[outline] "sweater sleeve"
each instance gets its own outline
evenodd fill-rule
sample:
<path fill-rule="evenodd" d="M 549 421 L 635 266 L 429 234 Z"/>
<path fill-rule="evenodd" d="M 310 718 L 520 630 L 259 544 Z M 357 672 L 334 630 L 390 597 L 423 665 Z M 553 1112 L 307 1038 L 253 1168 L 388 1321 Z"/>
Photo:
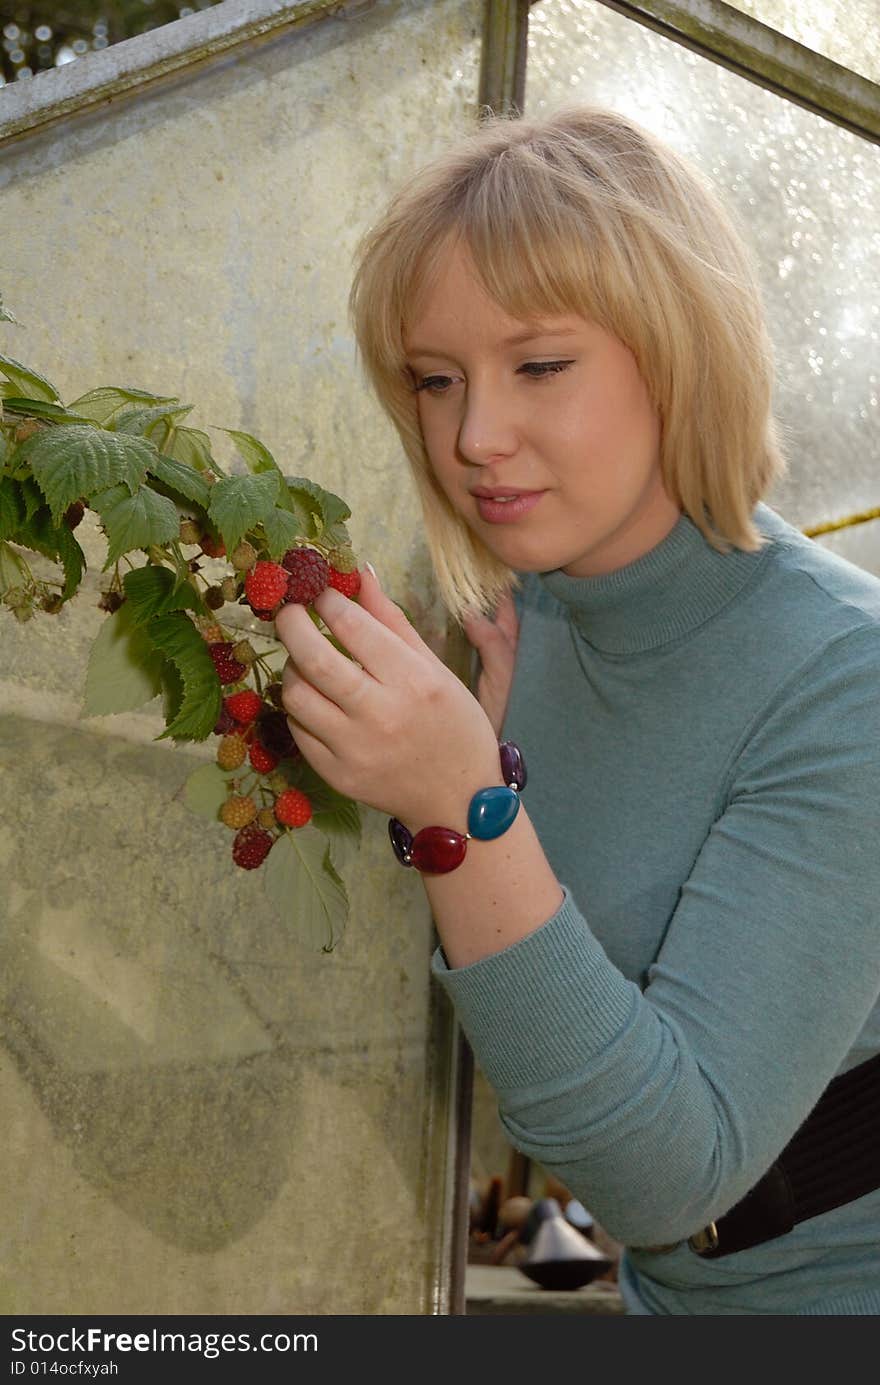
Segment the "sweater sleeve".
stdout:
<path fill-rule="evenodd" d="M 589 928 L 589 898 L 576 902 L 565 882 L 562 906 L 539 929 L 502 951 L 456 970 L 436 951 L 431 968 L 452 999 L 477 1061 L 497 1094 L 501 1119 L 514 1145 L 558 1176 L 621 1243 L 637 1246 L 681 1240 L 729 1210 L 768 1169 L 842 1065 L 880 995 L 880 627 L 871 624 L 833 639 L 791 676 L 743 733 L 728 770 L 724 811 L 710 827 L 642 991 L 613 966 Z"/>

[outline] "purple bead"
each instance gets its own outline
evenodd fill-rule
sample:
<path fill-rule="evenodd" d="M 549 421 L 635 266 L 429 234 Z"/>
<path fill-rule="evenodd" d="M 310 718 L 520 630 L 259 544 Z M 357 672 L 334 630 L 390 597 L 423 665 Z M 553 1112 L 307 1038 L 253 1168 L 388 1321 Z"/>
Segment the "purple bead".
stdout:
<path fill-rule="evenodd" d="M 521 752 L 516 744 L 512 741 L 504 741 L 499 747 L 502 775 L 506 785 L 520 791 L 525 788 L 527 781 L 526 767 Z"/>
<path fill-rule="evenodd" d="M 412 864 L 423 873 L 440 874 L 447 873 L 455 869 L 464 859 L 467 847 L 467 837 L 451 829 L 439 826 L 430 826 L 422 829 L 416 834 L 412 844 Z"/>
<path fill-rule="evenodd" d="M 390 840 L 395 854 L 400 863 L 405 866 L 412 866 L 412 861 L 405 859 L 410 855 L 413 843 L 413 836 L 404 825 L 398 819 L 391 817 L 388 824 Z"/>

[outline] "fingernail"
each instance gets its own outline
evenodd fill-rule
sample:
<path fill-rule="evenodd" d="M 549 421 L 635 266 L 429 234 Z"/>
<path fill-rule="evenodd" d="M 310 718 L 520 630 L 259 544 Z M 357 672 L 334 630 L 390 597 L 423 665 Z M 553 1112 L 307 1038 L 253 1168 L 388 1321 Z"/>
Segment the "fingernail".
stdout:
<path fill-rule="evenodd" d="M 370 572 L 377 584 L 381 585 L 374 567 L 369 561 L 365 561 L 365 568 Z"/>

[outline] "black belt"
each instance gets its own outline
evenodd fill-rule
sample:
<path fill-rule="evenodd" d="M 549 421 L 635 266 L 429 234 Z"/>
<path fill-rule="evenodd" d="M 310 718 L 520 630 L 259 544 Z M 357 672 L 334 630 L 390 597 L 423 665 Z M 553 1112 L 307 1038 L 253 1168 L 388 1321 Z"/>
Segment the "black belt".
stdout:
<path fill-rule="evenodd" d="M 821 1098 L 766 1174 L 729 1212 L 688 1239 L 689 1246 L 704 1259 L 717 1258 L 759 1245 L 789 1232 L 795 1225 L 861 1197 L 880 1186 L 880 1054 L 830 1081 Z M 675 1248 L 671 1246 L 640 1248 L 659 1251 Z"/>

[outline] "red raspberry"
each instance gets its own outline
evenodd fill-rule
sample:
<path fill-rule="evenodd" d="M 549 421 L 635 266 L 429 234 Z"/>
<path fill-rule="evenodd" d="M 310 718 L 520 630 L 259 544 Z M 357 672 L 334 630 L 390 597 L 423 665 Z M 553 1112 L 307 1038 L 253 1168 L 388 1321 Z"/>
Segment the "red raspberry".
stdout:
<path fill-rule="evenodd" d="M 225 697 L 223 702 L 224 710 L 239 724 L 246 725 L 254 721 L 264 705 L 263 701 L 259 694 L 252 690 L 245 690 Z"/>
<path fill-rule="evenodd" d="M 211 535 L 206 533 L 202 537 L 199 542 L 202 550 L 206 555 L 216 558 L 226 556 L 226 550 L 225 543 L 220 539 L 215 540 Z"/>
<path fill-rule="evenodd" d="M 221 684 L 225 685 L 239 682 L 247 674 L 247 667 L 236 660 L 232 654 L 232 646 L 230 642 L 223 641 L 209 643 L 208 649 Z"/>
<path fill-rule="evenodd" d="M 277 766 L 279 758 L 266 749 L 260 742 L 255 740 L 251 745 L 249 751 L 249 757 L 252 767 L 259 773 L 264 774 L 272 772 Z"/>
<path fill-rule="evenodd" d="M 280 603 L 286 594 L 288 587 L 289 575 L 286 569 L 277 563 L 268 561 L 259 561 L 247 573 L 244 584 L 247 599 L 253 611 L 263 613 L 270 611 Z"/>
<path fill-rule="evenodd" d="M 349 573 L 343 573 L 331 566 L 329 570 L 329 579 L 328 584 L 352 599 L 359 593 L 361 586 L 361 580 L 360 573 L 356 569 Z"/>
<path fill-rule="evenodd" d="M 290 573 L 287 591 L 282 603 L 309 604 L 328 586 L 330 569 L 327 559 L 316 550 L 305 547 L 299 547 L 287 550 L 282 560 L 282 566 Z"/>
<path fill-rule="evenodd" d="M 301 753 L 295 742 L 287 721 L 287 716 L 282 710 L 266 709 L 260 713 L 258 724 L 259 739 L 269 752 L 280 760 L 285 758 L 298 759 Z"/>
<path fill-rule="evenodd" d="M 275 840 L 270 833 L 250 823 L 238 831 L 233 841 L 232 852 L 234 863 L 245 869 L 253 869 L 260 866 L 268 854 Z"/>
<path fill-rule="evenodd" d="M 279 822 L 287 826 L 297 828 L 305 825 L 312 818 L 312 806 L 306 794 L 295 788 L 289 788 L 280 794 L 275 800 L 274 809 L 275 815 Z"/>

